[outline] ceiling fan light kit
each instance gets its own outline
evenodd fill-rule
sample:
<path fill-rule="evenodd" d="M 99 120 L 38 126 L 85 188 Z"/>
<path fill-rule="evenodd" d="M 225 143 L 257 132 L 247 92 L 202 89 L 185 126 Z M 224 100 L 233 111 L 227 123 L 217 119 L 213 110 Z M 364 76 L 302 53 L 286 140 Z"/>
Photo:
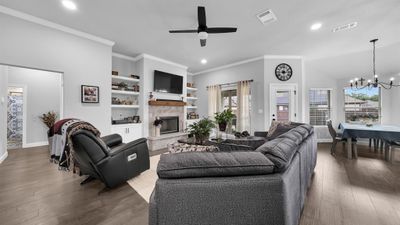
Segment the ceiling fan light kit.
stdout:
<path fill-rule="evenodd" d="M 373 44 L 373 80 L 369 79 L 367 80 L 364 78 L 355 78 L 352 80 L 350 80 L 350 87 L 352 88 L 361 89 L 375 87 L 381 87 L 385 89 L 390 89 L 393 87 L 400 87 L 400 83 L 399 85 L 394 84 L 394 77 L 390 78 L 389 82 L 383 82 L 379 81 L 378 76 L 376 72 L 376 59 L 375 61 L 376 55 L 375 53 L 376 49 L 376 42 L 380 39 L 373 39 L 369 42 Z"/>
<path fill-rule="evenodd" d="M 206 19 L 205 7 L 199 6 L 198 9 L 198 27 L 197 29 L 189 30 L 171 30 L 168 32 L 173 33 L 198 33 L 198 39 L 199 37 L 201 47 L 203 47 L 206 45 L 206 41 L 208 37 L 208 34 L 213 33 L 211 34 L 225 33 L 229 33 L 236 32 L 238 28 L 230 27 L 208 27 L 207 28 Z"/>

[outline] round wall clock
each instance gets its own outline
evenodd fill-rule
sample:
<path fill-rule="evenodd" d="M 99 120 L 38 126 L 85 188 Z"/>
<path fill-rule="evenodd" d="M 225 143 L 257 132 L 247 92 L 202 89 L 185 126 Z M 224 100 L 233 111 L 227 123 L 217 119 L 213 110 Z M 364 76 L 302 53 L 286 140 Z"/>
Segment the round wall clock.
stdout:
<path fill-rule="evenodd" d="M 286 81 L 290 79 L 292 77 L 293 73 L 292 69 L 289 64 L 284 63 L 282 63 L 278 65 L 275 70 L 275 74 L 278 80 L 279 79 L 281 81 Z"/>

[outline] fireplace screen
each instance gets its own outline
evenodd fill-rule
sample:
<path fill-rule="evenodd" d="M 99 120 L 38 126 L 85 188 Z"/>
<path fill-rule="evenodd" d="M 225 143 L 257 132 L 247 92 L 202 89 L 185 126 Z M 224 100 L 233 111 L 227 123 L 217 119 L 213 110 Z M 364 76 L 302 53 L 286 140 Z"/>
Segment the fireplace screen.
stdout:
<path fill-rule="evenodd" d="M 160 132 L 162 134 L 166 134 L 179 132 L 179 117 L 161 117 L 159 118 L 163 121 Z"/>

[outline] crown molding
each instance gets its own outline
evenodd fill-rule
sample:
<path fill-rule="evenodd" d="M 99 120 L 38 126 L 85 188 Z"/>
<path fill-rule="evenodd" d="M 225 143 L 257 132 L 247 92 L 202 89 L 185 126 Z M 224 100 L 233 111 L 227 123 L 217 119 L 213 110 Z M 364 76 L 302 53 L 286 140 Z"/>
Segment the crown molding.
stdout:
<path fill-rule="evenodd" d="M 146 54 L 140 54 L 139 56 L 135 57 L 136 62 L 137 61 L 141 59 L 150 59 L 161 62 L 167 64 L 182 68 L 182 69 L 187 70 L 188 68 L 188 67 L 177 63 L 160 58 L 150 55 Z"/>
<path fill-rule="evenodd" d="M 113 57 L 117 57 L 118 58 L 127 60 L 135 62 L 137 61 L 136 57 L 133 57 L 125 55 L 119 53 L 113 52 L 112 55 Z"/>
<path fill-rule="evenodd" d="M 0 5 L 0 12 L 4 14 L 8 15 L 21 19 L 34 23 L 47 27 L 67 33 L 80 37 L 85 38 L 108 46 L 112 46 L 116 43 L 115 42 L 99 37 L 77 30 L 56 23 L 27 14 L 10 8 L 5 7 Z"/>
<path fill-rule="evenodd" d="M 220 70 L 244 64 L 263 59 L 299 59 L 303 60 L 303 58 L 302 56 L 290 55 L 265 55 L 253 58 L 252 58 L 245 60 L 239 61 L 234 63 L 228 64 L 221 66 L 213 68 L 198 72 L 192 74 L 194 75 L 198 75 L 206 73 Z"/>
<path fill-rule="evenodd" d="M 301 59 L 305 58 L 303 56 L 291 55 L 264 55 L 264 59 Z"/>
<path fill-rule="evenodd" d="M 262 56 L 258 57 L 257 57 L 241 61 L 236 62 L 234 63 L 228 64 L 221 66 L 209 69 L 195 73 L 192 74 L 194 75 L 198 75 L 206 73 L 220 70 L 236 66 L 243 64 L 249 63 L 255 61 L 261 60 L 265 58 Z"/>

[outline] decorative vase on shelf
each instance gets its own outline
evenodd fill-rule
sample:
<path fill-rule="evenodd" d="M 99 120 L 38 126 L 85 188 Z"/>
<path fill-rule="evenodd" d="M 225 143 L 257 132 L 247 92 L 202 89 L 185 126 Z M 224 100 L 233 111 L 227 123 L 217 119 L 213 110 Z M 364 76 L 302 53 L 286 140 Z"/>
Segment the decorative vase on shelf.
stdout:
<path fill-rule="evenodd" d="M 161 125 L 157 126 L 155 126 L 155 137 L 159 137 L 160 135 Z"/>

